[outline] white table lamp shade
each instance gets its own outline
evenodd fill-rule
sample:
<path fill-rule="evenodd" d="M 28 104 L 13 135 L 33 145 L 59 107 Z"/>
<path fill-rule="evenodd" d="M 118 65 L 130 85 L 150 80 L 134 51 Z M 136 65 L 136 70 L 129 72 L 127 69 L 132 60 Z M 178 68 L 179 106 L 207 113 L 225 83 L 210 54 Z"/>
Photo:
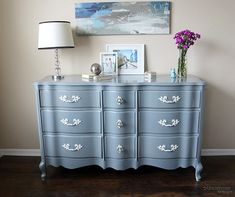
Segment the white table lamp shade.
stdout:
<path fill-rule="evenodd" d="M 38 44 L 38 49 L 44 49 L 63 48 L 72 48 L 74 47 L 74 43 L 71 29 L 70 22 L 66 21 L 46 21 L 48 22 L 43 22 L 39 23 L 39 27 Z"/>

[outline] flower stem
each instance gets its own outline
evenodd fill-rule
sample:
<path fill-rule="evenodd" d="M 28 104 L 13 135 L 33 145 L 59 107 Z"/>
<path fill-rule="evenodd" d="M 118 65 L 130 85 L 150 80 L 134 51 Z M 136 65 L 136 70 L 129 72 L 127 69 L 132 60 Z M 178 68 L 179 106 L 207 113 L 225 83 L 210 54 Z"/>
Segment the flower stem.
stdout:
<path fill-rule="evenodd" d="M 186 59 L 187 49 L 179 49 L 179 53 L 178 66 L 178 77 L 182 78 L 186 78 L 187 76 L 187 68 Z"/>

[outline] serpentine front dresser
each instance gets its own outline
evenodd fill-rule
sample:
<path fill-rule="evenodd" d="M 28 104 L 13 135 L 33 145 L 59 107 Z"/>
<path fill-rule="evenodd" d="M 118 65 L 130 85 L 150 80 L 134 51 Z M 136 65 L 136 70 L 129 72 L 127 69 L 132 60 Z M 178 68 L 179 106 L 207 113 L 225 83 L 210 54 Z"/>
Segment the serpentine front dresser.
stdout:
<path fill-rule="evenodd" d="M 145 81 L 143 75 L 130 75 L 116 76 L 112 80 L 98 81 L 83 81 L 81 76 L 76 75 L 66 76 L 62 81 L 53 81 L 49 76 L 35 83 L 38 122 L 41 157 L 40 167 L 42 180 L 46 177 L 46 166 L 51 165 L 56 167 L 61 166 L 71 169 L 91 165 L 98 165 L 104 168 L 110 167 L 119 170 L 123 170 L 129 168 L 137 168 L 142 165 L 149 165 L 167 169 L 175 169 L 179 167 L 185 168 L 191 166 L 195 167 L 195 177 L 197 181 L 201 178 L 200 173 L 202 169 L 202 165 L 200 160 L 203 111 L 204 89 L 204 82 L 193 76 L 188 76 L 187 80 L 183 81 L 174 80 L 167 76 L 157 76 L 157 78 L 151 81 Z"/>

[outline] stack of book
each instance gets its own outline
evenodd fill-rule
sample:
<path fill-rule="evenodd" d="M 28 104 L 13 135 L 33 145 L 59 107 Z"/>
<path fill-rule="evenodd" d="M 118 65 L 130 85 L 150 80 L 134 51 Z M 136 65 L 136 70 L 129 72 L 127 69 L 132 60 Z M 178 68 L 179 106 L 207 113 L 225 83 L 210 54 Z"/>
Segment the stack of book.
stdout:
<path fill-rule="evenodd" d="M 82 79 L 85 80 L 90 80 L 88 81 L 93 80 L 97 80 L 95 81 L 100 80 L 108 80 L 112 79 L 112 75 L 104 75 L 100 74 L 102 75 L 88 74 L 82 74 Z"/>

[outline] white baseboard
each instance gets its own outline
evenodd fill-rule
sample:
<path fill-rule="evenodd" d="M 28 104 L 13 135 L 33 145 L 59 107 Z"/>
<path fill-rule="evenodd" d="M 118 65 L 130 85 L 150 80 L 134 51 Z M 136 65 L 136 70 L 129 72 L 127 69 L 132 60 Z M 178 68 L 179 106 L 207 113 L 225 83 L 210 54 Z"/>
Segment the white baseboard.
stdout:
<path fill-rule="evenodd" d="M 40 156 L 40 149 L 0 149 L 0 157 L 5 156 L 3 155 L 14 156 Z"/>
<path fill-rule="evenodd" d="M 227 156 L 235 155 L 235 149 L 202 149 L 202 153 L 201 151 L 202 156 L 224 156 L 229 155 Z"/>
<path fill-rule="evenodd" d="M 5 156 L 3 155 L 16 156 L 40 156 L 40 150 L 38 149 L 0 149 L 0 157 Z M 235 155 L 235 149 L 202 149 L 202 156 L 216 156 Z"/>

